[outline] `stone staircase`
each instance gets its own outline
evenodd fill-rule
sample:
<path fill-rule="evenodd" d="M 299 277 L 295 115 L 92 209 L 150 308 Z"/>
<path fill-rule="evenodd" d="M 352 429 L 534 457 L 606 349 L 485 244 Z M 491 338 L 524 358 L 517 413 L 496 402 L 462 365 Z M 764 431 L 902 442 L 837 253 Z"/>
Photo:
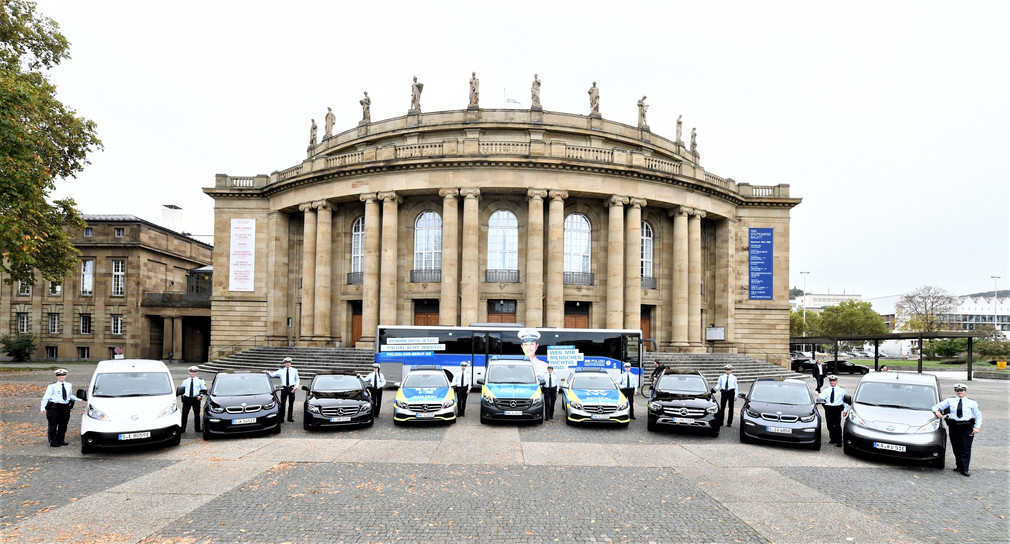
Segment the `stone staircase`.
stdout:
<path fill-rule="evenodd" d="M 351 371 L 363 374 L 371 371 L 371 365 L 374 360 L 374 351 L 344 347 L 338 348 L 275 347 L 255 347 L 199 366 L 205 372 L 217 372 L 223 370 L 251 370 L 255 371 L 274 370 L 283 367 L 283 359 L 290 356 L 293 360 L 292 365 L 298 369 L 301 378 L 310 379 L 321 371 Z"/>
<path fill-rule="evenodd" d="M 657 363 L 661 362 L 669 367 L 690 370 L 697 370 L 713 385 L 724 372 L 723 367 L 727 364 L 732 364 L 734 368 L 734 374 L 739 382 L 751 382 L 760 378 L 806 378 L 808 374 L 800 374 L 767 362 L 754 359 L 746 355 L 729 353 L 689 353 L 647 352 L 644 356 L 644 370 L 646 375 L 650 375 Z"/>

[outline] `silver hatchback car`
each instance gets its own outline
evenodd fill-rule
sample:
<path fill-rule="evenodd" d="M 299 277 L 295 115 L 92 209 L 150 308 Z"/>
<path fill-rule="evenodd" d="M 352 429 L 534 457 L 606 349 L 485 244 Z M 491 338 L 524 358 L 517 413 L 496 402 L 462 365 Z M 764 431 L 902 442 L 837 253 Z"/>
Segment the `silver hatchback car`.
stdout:
<path fill-rule="evenodd" d="M 846 454 L 864 453 L 884 457 L 927 462 L 931 467 L 944 468 L 946 447 L 946 436 L 943 422 L 934 415 L 931 409 L 939 400 L 940 387 L 938 378 L 934 375 L 905 372 L 880 372 L 866 375 L 861 380 L 852 396 L 846 399 L 851 407 L 844 425 L 843 447 Z"/>

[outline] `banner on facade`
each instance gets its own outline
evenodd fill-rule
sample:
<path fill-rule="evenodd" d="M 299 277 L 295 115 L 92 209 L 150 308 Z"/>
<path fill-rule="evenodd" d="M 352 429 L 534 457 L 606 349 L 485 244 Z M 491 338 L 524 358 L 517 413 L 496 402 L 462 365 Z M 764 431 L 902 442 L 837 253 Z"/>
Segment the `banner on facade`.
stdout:
<path fill-rule="evenodd" d="M 255 235 L 255 219 L 245 219 L 233 218 L 231 222 L 230 243 L 229 280 L 229 291 L 254 292 Z"/>
<path fill-rule="evenodd" d="M 773 300 L 773 285 L 774 253 L 773 248 L 774 228 L 749 228 L 749 299 L 756 300 Z"/>

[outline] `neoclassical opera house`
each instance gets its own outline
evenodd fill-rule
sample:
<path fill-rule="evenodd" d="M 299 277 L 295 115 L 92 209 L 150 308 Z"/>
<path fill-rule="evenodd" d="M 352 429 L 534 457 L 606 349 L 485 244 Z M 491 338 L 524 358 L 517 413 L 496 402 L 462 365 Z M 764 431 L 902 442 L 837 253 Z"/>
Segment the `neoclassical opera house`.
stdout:
<path fill-rule="evenodd" d="M 702 168 L 696 146 L 650 133 L 641 112 L 638 127 L 602 119 L 594 108 L 588 116 L 541 110 L 536 89 L 531 109 L 480 109 L 474 93 L 466 110 L 421 113 L 417 90 L 406 116 L 370 122 L 366 95 L 360 125 L 332 135 L 332 114 L 317 142 L 315 122 L 305 161 L 269 175 L 243 176 L 217 175 L 215 186 L 204 191 L 215 200 L 215 238 L 211 352 L 244 343 L 304 346 L 373 346 L 377 324 L 462 325 L 478 322 L 516 322 L 531 326 L 610 328 L 639 328 L 663 351 L 761 351 L 783 355 L 788 349 L 789 211 L 801 201 L 790 197 L 788 185 L 754 186 L 714 175 Z"/>

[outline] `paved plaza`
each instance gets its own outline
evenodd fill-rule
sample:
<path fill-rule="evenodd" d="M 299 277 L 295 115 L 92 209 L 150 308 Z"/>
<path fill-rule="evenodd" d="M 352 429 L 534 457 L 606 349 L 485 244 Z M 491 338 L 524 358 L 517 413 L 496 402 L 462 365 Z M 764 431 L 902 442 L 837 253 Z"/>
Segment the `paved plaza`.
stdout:
<path fill-rule="evenodd" d="M 147 543 L 260 542 L 765 542 L 788 543 L 925 543 L 1008 542 L 1010 535 L 1010 381 L 973 380 L 968 394 L 979 401 L 985 417 L 982 433 L 975 440 L 970 479 L 950 471 L 954 459 L 948 448 L 948 469 L 941 470 L 848 457 L 825 442 L 822 451 L 739 443 L 736 424 L 716 438 L 678 433 L 646 431 L 644 401 L 635 403 L 640 417 L 627 429 L 568 427 L 560 417 L 541 426 L 479 425 L 479 395 L 471 395 L 468 416 L 452 426 L 404 427 L 392 425 L 392 392 L 387 392 L 381 417 L 371 429 L 306 433 L 302 428 L 300 390 L 294 424 L 287 423 L 280 435 L 220 439 L 206 442 L 190 429 L 178 448 L 83 456 L 80 452 L 80 402 L 73 412 L 68 433 L 69 447 L 48 448 L 45 417 L 38 413 L 39 399 L 52 374 L 49 370 L 0 373 L 0 542 L 142 542 Z M 71 365 L 69 380 L 77 387 L 86 386 L 95 365 Z M 964 372 L 940 374 L 946 394 Z M 843 376 L 840 383 L 852 392 L 859 377 Z M 172 369 L 177 383 L 186 375 L 182 366 Z"/>

